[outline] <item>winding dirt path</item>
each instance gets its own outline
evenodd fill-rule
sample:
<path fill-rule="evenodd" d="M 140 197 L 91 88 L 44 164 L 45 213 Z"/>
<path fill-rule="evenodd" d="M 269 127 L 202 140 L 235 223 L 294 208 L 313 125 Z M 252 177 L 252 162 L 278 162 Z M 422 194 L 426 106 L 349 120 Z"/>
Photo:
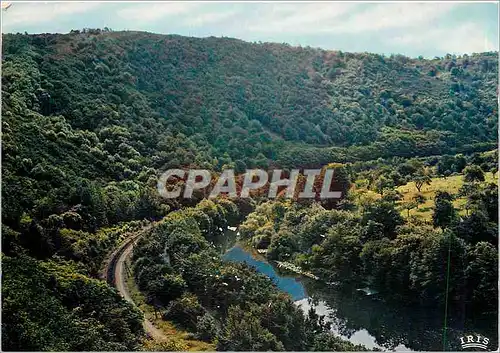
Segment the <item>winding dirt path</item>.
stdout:
<path fill-rule="evenodd" d="M 149 230 L 152 226 L 152 224 L 146 226 L 130 237 L 118 248 L 111 254 L 105 267 L 103 272 L 103 276 L 109 284 L 115 287 L 123 297 L 126 300 L 135 305 L 129 292 L 127 284 L 126 263 L 127 260 L 131 255 L 134 246 L 137 240 Z M 145 331 L 149 336 L 156 340 L 166 340 L 167 336 L 160 330 L 154 326 L 152 322 L 145 317 L 143 323 Z"/>

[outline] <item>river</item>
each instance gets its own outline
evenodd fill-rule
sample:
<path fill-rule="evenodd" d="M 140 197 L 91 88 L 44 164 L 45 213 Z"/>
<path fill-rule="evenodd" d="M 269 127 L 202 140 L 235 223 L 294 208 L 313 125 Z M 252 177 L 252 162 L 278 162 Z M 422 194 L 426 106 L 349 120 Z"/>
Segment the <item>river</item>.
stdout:
<path fill-rule="evenodd" d="M 443 328 L 443 314 L 441 310 L 406 307 L 400 303 L 389 303 L 375 295 L 367 295 L 361 291 L 354 288 L 350 289 L 338 289 L 308 278 L 284 273 L 279 269 L 270 264 L 263 256 L 244 246 L 237 244 L 224 252 L 223 258 L 227 261 L 246 263 L 272 279 L 279 289 L 288 293 L 297 304 L 306 311 L 312 306 L 318 314 L 325 315 L 326 319 L 331 322 L 333 332 L 355 344 L 361 344 L 370 349 L 377 348 L 386 351 L 438 351 L 443 350 Z M 480 321 L 476 320 L 474 324 L 465 324 L 459 320 L 449 318 L 448 341 L 452 350 L 462 350 L 459 344 L 459 337 L 467 333 L 480 333 L 489 337 L 492 342 L 489 347 L 497 347 L 498 337 L 496 324 L 492 326 L 491 319 Z"/>

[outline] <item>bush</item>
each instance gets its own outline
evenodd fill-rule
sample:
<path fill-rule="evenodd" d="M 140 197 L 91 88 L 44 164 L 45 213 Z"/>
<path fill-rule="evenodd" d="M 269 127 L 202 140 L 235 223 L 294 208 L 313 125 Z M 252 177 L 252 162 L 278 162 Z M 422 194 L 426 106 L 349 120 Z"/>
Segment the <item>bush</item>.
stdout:
<path fill-rule="evenodd" d="M 165 274 L 159 280 L 151 282 L 150 289 L 150 293 L 152 294 L 163 303 L 167 304 L 171 301 L 178 298 L 183 294 L 187 287 L 186 283 L 183 278 L 179 275 L 169 274 Z"/>
<path fill-rule="evenodd" d="M 172 320 L 178 323 L 187 329 L 193 331 L 197 329 L 198 317 L 205 315 L 205 310 L 200 304 L 196 296 L 190 293 L 184 293 L 182 297 L 171 302 L 168 307 L 164 315 L 164 319 L 168 320 Z"/>
<path fill-rule="evenodd" d="M 215 337 L 219 334 L 219 328 L 218 324 L 216 320 L 213 316 L 206 312 L 202 317 L 198 317 L 198 321 L 196 327 L 196 331 L 197 333 L 196 337 L 201 340 L 209 342 L 212 342 Z"/>

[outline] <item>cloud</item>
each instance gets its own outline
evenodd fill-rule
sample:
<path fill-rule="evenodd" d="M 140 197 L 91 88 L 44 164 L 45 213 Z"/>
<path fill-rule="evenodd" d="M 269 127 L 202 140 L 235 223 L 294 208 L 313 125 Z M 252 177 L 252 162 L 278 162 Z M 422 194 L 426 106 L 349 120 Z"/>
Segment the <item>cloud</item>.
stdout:
<path fill-rule="evenodd" d="M 135 21 L 144 23 L 147 22 L 156 21 L 166 17 L 176 16 L 188 14 L 197 8 L 199 8 L 203 4 L 190 2 L 176 2 L 172 3 L 154 3 L 138 5 L 131 5 L 124 9 L 118 11 L 117 14 L 120 17 L 129 21 Z"/>
<path fill-rule="evenodd" d="M 190 26 L 201 26 L 209 24 L 214 24 L 223 22 L 228 19 L 232 18 L 240 12 L 236 11 L 227 11 L 225 12 L 211 12 L 199 14 L 192 17 L 186 19 L 183 23 Z"/>
<path fill-rule="evenodd" d="M 58 20 L 73 15 L 84 13 L 98 8 L 102 4 L 95 2 L 77 2 L 55 3 L 46 2 L 48 3 L 15 3 L 10 7 L 8 11 L 4 13 L 2 17 L 4 29 L 16 25 L 22 25 L 26 26 Z"/>
<path fill-rule="evenodd" d="M 359 4 L 351 3 L 302 3 L 298 4 L 282 4 L 264 5 L 260 7 L 257 18 L 251 18 L 251 22 L 246 26 L 249 31 L 270 32 L 304 33 L 317 32 L 329 26 L 333 23 L 340 17 L 348 13 L 359 6 Z"/>
<path fill-rule="evenodd" d="M 469 22 L 454 28 L 433 28 L 426 30 L 415 31 L 401 35 L 395 36 L 389 39 L 391 43 L 407 47 L 410 46 L 420 49 L 429 49 L 430 46 L 434 46 L 433 51 L 438 52 L 443 52 L 453 54 L 459 54 L 475 52 L 494 51 L 498 51 L 498 41 L 493 42 L 487 35 L 485 31 L 476 23 Z"/>
<path fill-rule="evenodd" d="M 295 34 L 331 33 L 335 34 L 368 32 L 388 29 L 420 26 L 430 22 L 448 13 L 459 4 L 453 3 L 390 3 L 373 5 L 369 4 L 358 4 L 354 3 L 344 3 L 276 4 L 261 19 L 246 27 L 250 30 L 264 32 L 284 32 Z"/>
<path fill-rule="evenodd" d="M 353 16 L 331 29 L 340 32 L 348 32 L 352 33 L 368 31 L 382 30 L 407 27 L 415 27 L 424 25 L 431 22 L 436 19 L 441 17 L 453 10 L 459 4 L 455 3 L 390 3 L 386 4 L 379 4 Z"/>

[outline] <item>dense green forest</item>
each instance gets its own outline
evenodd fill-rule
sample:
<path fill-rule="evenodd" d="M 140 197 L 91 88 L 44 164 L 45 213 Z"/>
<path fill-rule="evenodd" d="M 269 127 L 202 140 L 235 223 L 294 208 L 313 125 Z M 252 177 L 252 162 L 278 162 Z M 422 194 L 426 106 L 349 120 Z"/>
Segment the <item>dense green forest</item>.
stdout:
<path fill-rule="evenodd" d="M 116 32 L 88 29 L 67 34 L 3 34 L 2 44 L 2 348 L 12 350 L 134 350 L 142 348 L 142 314 L 99 278 L 103 260 L 127 235 L 141 228 L 143 220 L 161 220 L 134 253 L 134 272 L 141 291 L 165 304 L 165 316 L 223 350 L 362 350 L 328 333 L 328 325 L 312 313 L 304 315 L 269 280 L 245 266 L 223 263 L 209 244 L 222 236 L 218 228 L 238 223 L 257 206 L 242 226 L 242 234 L 257 247 L 269 249 L 268 258 L 295 262 L 332 281 L 348 279 L 397 289 L 390 295 L 438 305 L 442 300 L 441 260 L 451 243 L 456 271 L 450 290 L 456 303 L 466 303 L 477 312 L 497 313 L 497 186 L 484 181 L 484 172 L 497 172 L 497 154 L 489 152 L 497 147 L 498 109 L 497 104 L 498 52 L 430 59 L 333 51 L 271 43 L 251 43 L 229 38 L 194 38 L 138 32 Z M 340 203 L 235 201 L 202 201 L 202 194 L 190 200 L 162 200 L 155 188 L 159 174 L 169 168 L 206 168 L 216 173 L 230 167 L 241 173 L 246 168 L 319 168 L 329 163 L 343 163 L 346 186 L 366 179 L 366 187 L 382 196 L 376 200 L 360 200 L 350 193 Z M 425 187 L 433 178 L 463 174 L 466 182 L 457 196 L 443 192 L 436 196 L 433 219 L 422 224 L 401 215 L 403 209 L 417 208 L 419 199 L 404 205 L 394 189 L 409 182 Z M 452 199 L 459 197 L 467 201 L 467 215 L 461 215 L 453 208 Z M 218 283 L 208 279 L 218 273 Z"/>
<path fill-rule="evenodd" d="M 160 302 L 165 309 L 164 317 L 175 321 L 195 333 L 198 338 L 210 342 L 217 338 L 217 349 L 227 351 L 258 351 L 277 350 L 298 351 L 311 350 L 334 351 L 364 350 L 363 346 L 356 346 L 339 338 L 328 332 L 329 325 L 312 310 L 306 316 L 293 302 L 289 296 L 278 291 L 270 279 L 245 265 L 224 263 L 213 244 L 216 239 L 222 237 L 227 226 L 236 224 L 239 211 L 235 204 L 227 200 L 222 200 L 216 203 L 205 199 L 194 208 L 173 212 L 163 219 L 148 236 L 142 238 L 138 248 L 134 253 L 134 271 L 138 285 L 147 293 L 149 300 Z"/>
<path fill-rule="evenodd" d="M 328 210 L 315 203 L 308 205 L 282 200 L 263 203 L 247 219 L 240 228 L 244 237 L 250 238 L 255 247 L 268 249 L 268 258 L 284 261 L 291 261 L 316 274 L 328 282 L 339 282 L 367 286 L 406 302 L 412 301 L 428 306 L 444 305 L 447 258 L 448 251 L 451 250 L 449 294 L 452 304 L 459 305 L 466 303 L 468 314 L 495 313 L 498 305 L 497 284 L 497 271 L 498 187 L 494 184 L 471 185 L 467 197 L 472 206 L 467 216 L 459 217 L 451 203 L 453 196 L 445 192 L 438 192 L 432 222 L 404 218 L 397 208 L 397 196 L 388 192 L 379 199 L 365 204 L 354 199 L 337 209 Z"/>

